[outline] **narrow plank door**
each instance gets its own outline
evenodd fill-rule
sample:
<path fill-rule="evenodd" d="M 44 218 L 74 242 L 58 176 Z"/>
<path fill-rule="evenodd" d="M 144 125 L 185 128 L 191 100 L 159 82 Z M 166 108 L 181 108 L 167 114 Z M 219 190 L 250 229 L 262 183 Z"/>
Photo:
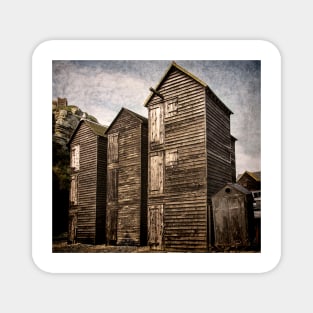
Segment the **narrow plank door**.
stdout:
<path fill-rule="evenodd" d="M 153 249 L 160 250 L 162 249 L 163 237 L 163 205 L 157 205 L 153 206 L 149 206 L 148 211 L 148 242 L 149 246 Z"/>
<path fill-rule="evenodd" d="M 118 212 L 117 214 L 117 209 L 110 209 L 108 213 L 107 232 L 107 238 L 108 244 L 116 244 L 117 238 L 117 218 Z"/>

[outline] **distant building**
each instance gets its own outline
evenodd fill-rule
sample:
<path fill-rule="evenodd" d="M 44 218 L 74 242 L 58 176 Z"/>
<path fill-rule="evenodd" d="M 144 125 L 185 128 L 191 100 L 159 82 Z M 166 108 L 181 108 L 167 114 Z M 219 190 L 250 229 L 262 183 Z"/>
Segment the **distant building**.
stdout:
<path fill-rule="evenodd" d="M 60 98 L 58 97 L 56 101 L 55 98 L 52 102 L 53 109 L 59 108 L 61 107 L 68 106 L 68 103 L 67 98 Z"/>
<path fill-rule="evenodd" d="M 237 179 L 237 183 L 241 185 L 250 191 L 254 194 L 254 197 L 257 196 L 261 197 L 259 196 L 261 195 L 256 193 L 260 193 L 261 187 L 261 173 L 260 171 L 256 172 L 252 172 L 246 171 L 242 174 L 238 175 Z"/>
<path fill-rule="evenodd" d="M 254 199 L 254 208 L 255 228 L 255 244 L 259 247 L 260 247 L 261 241 L 261 173 L 260 171 L 254 172 L 245 171 L 243 174 L 239 175 L 238 174 L 237 183 L 241 185 L 250 191 L 251 191 Z"/>

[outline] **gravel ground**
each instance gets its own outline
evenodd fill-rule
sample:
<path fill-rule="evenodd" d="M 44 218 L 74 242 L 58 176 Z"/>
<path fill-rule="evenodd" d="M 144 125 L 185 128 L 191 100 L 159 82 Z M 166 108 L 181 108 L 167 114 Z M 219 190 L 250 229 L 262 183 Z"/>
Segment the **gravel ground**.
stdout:
<path fill-rule="evenodd" d="M 53 253 L 165 253 L 169 251 L 159 251 L 151 250 L 148 246 L 143 247 L 129 246 L 119 246 L 97 245 L 91 245 L 78 243 L 74 244 L 69 244 L 65 241 L 60 241 L 62 242 L 57 242 L 53 243 L 52 250 Z M 220 250 L 214 249 L 210 252 L 215 253 L 256 253 L 261 251 L 253 250 L 238 250 L 230 249 Z"/>

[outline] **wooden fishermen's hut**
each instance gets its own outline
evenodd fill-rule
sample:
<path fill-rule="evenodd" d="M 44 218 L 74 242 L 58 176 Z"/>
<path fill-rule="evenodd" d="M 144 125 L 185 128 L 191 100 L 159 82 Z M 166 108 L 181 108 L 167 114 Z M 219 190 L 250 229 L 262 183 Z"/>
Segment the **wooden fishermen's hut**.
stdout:
<path fill-rule="evenodd" d="M 251 192 L 242 186 L 236 183 L 232 184 L 227 184 L 218 192 L 212 197 L 215 238 L 215 246 L 222 249 L 229 248 L 233 248 L 237 249 L 242 248 L 247 248 L 253 245 L 255 239 L 253 203 L 253 197 Z"/>
<path fill-rule="evenodd" d="M 126 245 L 145 245 L 147 241 L 147 167 L 148 122 L 147 119 L 125 108 L 122 108 L 107 130 L 108 144 L 107 190 L 107 244 Z"/>
<path fill-rule="evenodd" d="M 212 213 L 210 209 L 212 195 L 222 188 L 227 182 L 232 182 L 235 169 L 235 141 L 230 132 L 230 116 L 232 112 L 225 105 L 213 92 L 207 84 L 173 61 L 155 88 L 150 88 L 151 93 L 145 103 L 149 113 L 148 174 L 148 244 L 153 248 L 158 249 L 188 251 L 206 251 L 214 240 Z"/>
<path fill-rule="evenodd" d="M 105 133 L 107 127 L 85 119 L 81 119 L 69 141 L 70 153 L 71 180 L 70 193 L 69 224 L 69 234 L 68 239 L 69 243 L 79 242 L 84 243 L 99 244 L 105 242 L 106 191 L 107 157 L 107 139 Z"/>

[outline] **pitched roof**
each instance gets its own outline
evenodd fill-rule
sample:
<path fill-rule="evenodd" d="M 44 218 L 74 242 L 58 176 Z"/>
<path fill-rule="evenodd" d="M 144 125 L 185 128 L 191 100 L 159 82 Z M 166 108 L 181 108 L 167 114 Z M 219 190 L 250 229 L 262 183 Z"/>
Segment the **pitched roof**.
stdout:
<path fill-rule="evenodd" d="M 106 131 L 108 127 L 91 121 L 86 119 L 85 122 L 90 128 L 94 133 L 95 134 L 99 136 L 105 137 L 105 131 Z"/>
<path fill-rule="evenodd" d="M 106 130 L 106 134 L 108 132 L 111 127 L 115 122 L 117 119 L 121 114 L 124 111 L 128 113 L 137 119 L 142 123 L 146 125 L 148 124 L 148 119 L 130 110 L 123 107 L 121 109 L 109 126 Z"/>
<path fill-rule="evenodd" d="M 254 172 L 245 171 L 243 174 L 239 174 L 237 180 L 238 181 L 246 174 L 253 178 L 255 181 L 260 182 L 261 180 L 261 173 L 260 171 Z"/>
<path fill-rule="evenodd" d="M 82 118 L 79 122 L 76 128 L 70 138 L 67 144 L 68 146 L 72 140 L 80 127 L 82 123 L 86 123 L 86 124 L 92 131 L 95 135 L 103 137 L 106 137 L 105 133 L 107 129 L 107 126 L 99 124 L 100 123 L 93 122 L 84 118 Z"/>
<path fill-rule="evenodd" d="M 206 83 L 188 71 L 184 68 L 173 61 L 169 66 L 165 72 L 161 79 L 155 88 L 156 91 L 158 91 L 162 84 L 165 79 L 171 70 L 173 68 L 174 68 L 180 71 L 188 76 L 200 84 L 214 96 L 214 98 L 218 99 L 219 103 L 231 114 L 233 114 L 233 112 L 219 99 Z M 152 92 L 145 101 L 144 106 L 147 106 L 153 96 Z"/>
<path fill-rule="evenodd" d="M 232 187 L 245 194 L 248 194 L 252 192 L 250 191 L 241 185 L 236 183 L 230 183 L 226 185 L 231 185 Z"/>
<path fill-rule="evenodd" d="M 235 189 L 240 192 L 244 194 L 249 194 L 252 192 L 250 191 L 244 187 L 239 184 L 235 183 L 228 183 L 222 187 L 218 192 L 213 195 L 213 197 L 217 195 L 223 191 L 226 187 L 230 187 Z"/>

